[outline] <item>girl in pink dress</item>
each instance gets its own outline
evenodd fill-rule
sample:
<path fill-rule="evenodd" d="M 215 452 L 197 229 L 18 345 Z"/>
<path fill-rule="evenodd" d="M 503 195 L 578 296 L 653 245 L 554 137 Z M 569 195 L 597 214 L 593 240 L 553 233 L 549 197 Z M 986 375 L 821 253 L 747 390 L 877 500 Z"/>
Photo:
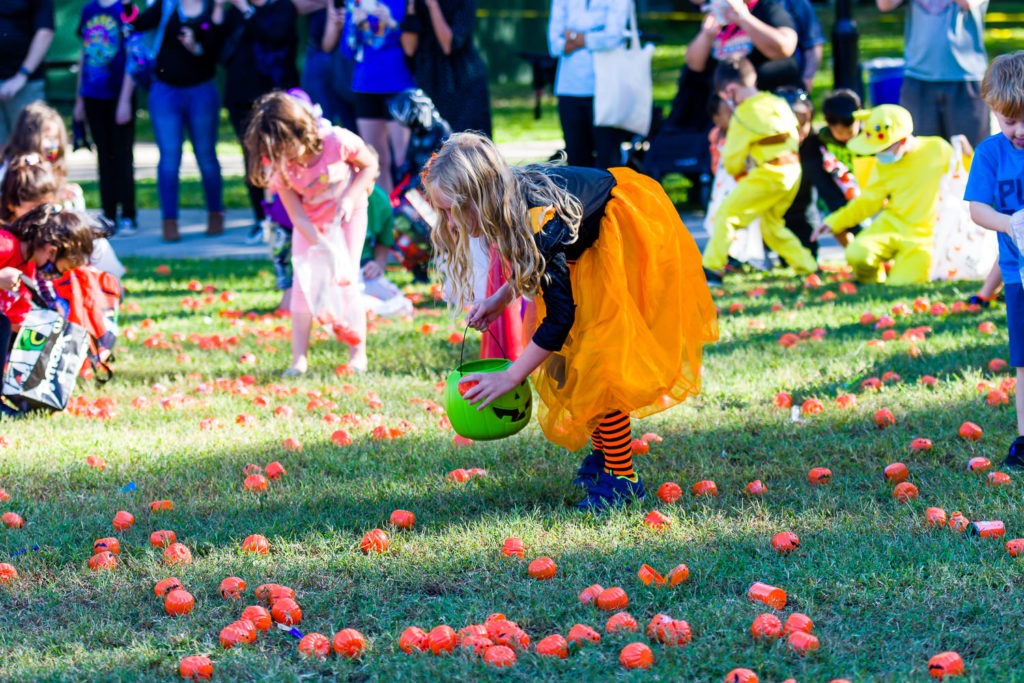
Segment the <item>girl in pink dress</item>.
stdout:
<path fill-rule="evenodd" d="M 285 93 L 277 92 L 263 96 L 255 105 L 245 138 L 249 162 L 248 174 L 252 183 L 278 193 L 293 225 L 292 263 L 296 284 L 292 291 L 291 309 L 293 361 L 285 375 L 299 375 L 307 371 L 310 334 L 314 317 L 331 326 L 338 340 L 350 345 L 350 368 L 366 370 L 366 320 L 358 290 L 359 260 L 366 232 L 368 198 L 379 170 L 376 154 L 356 135 L 342 128 L 324 126 L 306 103 Z"/>

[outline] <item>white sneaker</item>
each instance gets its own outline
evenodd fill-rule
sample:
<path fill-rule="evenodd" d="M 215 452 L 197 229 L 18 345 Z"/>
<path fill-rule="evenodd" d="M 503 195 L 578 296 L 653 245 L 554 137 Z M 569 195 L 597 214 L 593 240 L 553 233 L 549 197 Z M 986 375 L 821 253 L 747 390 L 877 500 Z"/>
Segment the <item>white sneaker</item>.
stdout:
<path fill-rule="evenodd" d="M 245 245 L 257 245 L 264 242 L 264 230 L 260 224 L 256 224 L 251 228 L 249 233 L 245 239 Z"/>
<path fill-rule="evenodd" d="M 128 237 L 137 234 L 138 228 L 134 220 L 126 218 L 119 219 L 116 235 Z"/>

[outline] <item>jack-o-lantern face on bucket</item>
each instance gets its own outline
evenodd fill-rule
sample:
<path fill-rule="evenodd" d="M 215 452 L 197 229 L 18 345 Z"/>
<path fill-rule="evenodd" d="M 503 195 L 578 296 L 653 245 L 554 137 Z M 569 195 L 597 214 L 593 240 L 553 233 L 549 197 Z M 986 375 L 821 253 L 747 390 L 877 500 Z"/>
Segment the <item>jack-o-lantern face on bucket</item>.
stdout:
<path fill-rule="evenodd" d="M 528 385 L 520 384 L 509 393 L 494 400 L 492 405 L 494 413 L 500 420 L 506 420 L 515 426 L 528 420 L 531 414 L 532 406 L 532 393 Z"/>

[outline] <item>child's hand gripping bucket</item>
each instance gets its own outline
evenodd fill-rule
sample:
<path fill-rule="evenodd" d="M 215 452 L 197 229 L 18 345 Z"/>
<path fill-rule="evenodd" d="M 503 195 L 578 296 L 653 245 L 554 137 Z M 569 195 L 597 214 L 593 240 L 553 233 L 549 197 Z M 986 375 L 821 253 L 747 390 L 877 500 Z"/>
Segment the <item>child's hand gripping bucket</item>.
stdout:
<path fill-rule="evenodd" d="M 463 357 L 465 338 L 463 340 L 459 366 L 447 377 L 445 392 L 445 410 L 454 430 L 461 436 L 478 441 L 501 439 L 516 434 L 528 424 L 532 415 L 532 391 L 528 380 L 524 380 L 511 391 L 496 399 L 481 410 L 463 398 L 462 393 L 472 387 L 463 385 L 461 393 L 459 383 L 466 374 L 500 372 L 509 368 L 513 363 L 505 358 L 475 360 L 464 364 Z"/>

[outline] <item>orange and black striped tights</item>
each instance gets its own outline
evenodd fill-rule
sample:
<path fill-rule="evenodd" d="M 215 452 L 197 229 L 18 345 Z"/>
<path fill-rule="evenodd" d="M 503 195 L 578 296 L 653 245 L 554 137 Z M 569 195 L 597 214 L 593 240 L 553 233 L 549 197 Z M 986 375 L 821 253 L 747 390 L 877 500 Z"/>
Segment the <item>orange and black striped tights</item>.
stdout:
<path fill-rule="evenodd" d="M 631 444 L 632 440 L 631 431 L 631 422 L 629 416 L 619 411 L 614 411 L 604 416 L 596 429 L 592 432 L 592 441 L 595 449 L 603 451 L 605 455 L 604 466 L 605 471 L 611 475 L 631 478 L 635 476 L 633 468 Z"/>

